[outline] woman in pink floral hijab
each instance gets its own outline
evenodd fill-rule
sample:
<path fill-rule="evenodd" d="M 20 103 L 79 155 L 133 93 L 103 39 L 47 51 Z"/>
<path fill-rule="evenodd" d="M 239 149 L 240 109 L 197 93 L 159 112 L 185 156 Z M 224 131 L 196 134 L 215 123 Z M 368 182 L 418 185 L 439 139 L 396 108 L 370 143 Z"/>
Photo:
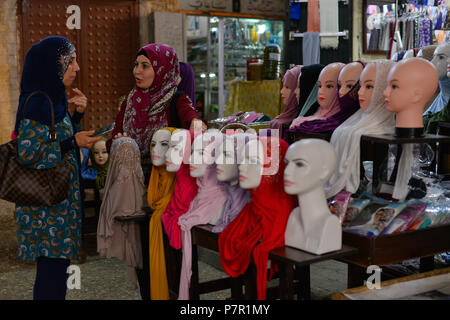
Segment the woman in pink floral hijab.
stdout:
<path fill-rule="evenodd" d="M 176 91 L 179 78 L 179 64 L 177 55 L 173 48 L 164 44 L 153 43 L 140 48 L 137 54 L 133 74 L 136 82 L 134 87 L 123 102 L 116 118 L 116 124 L 112 136 L 118 138 L 122 134 L 126 134 L 135 140 L 139 147 L 143 164 L 149 162 L 149 156 L 150 139 L 155 131 L 164 127 L 170 126 L 174 123 L 181 123 L 182 128 L 189 129 L 195 119 L 200 119 L 189 97 L 185 94 L 180 96 L 174 101 L 173 97 Z M 175 102 L 175 108 L 170 107 Z"/>

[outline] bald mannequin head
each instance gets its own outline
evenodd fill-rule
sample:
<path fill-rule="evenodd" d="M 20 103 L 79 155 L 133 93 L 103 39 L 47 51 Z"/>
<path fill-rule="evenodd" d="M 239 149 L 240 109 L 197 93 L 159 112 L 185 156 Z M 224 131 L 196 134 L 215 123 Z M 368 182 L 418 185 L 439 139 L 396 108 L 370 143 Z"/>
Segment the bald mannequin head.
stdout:
<path fill-rule="evenodd" d="M 340 63 L 331 63 L 324 68 L 321 72 L 317 81 L 318 85 L 318 92 L 317 101 L 320 106 L 326 106 L 330 104 L 334 95 L 336 94 L 338 77 L 340 72 L 345 65 L 346 64 Z"/>
<path fill-rule="evenodd" d="M 285 157 L 286 167 L 284 173 L 285 187 L 285 192 L 289 194 L 301 194 L 323 187 L 335 170 L 337 163 L 337 157 L 333 146 L 327 141 L 319 139 L 303 139 L 292 144 L 289 148 Z"/>
<path fill-rule="evenodd" d="M 345 65 L 342 69 L 339 74 L 338 81 L 338 86 L 340 87 L 339 92 L 339 97 L 342 97 L 349 92 L 354 85 L 358 82 L 360 75 L 363 69 L 363 65 L 358 62 L 352 62 Z"/>
<path fill-rule="evenodd" d="M 421 58 L 410 58 L 396 63 L 389 73 L 388 78 L 388 85 L 384 92 L 387 110 L 396 113 L 396 128 L 422 128 L 423 124 L 422 115 L 424 111 L 426 104 L 433 95 L 438 85 L 438 73 L 433 64 L 426 60 Z"/>
<path fill-rule="evenodd" d="M 436 68 L 438 72 L 439 76 L 439 80 L 445 80 L 447 77 L 447 60 L 450 56 L 450 42 L 446 42 L 438 46 L 434 52 L 433 58 L 431 61 Z"/>

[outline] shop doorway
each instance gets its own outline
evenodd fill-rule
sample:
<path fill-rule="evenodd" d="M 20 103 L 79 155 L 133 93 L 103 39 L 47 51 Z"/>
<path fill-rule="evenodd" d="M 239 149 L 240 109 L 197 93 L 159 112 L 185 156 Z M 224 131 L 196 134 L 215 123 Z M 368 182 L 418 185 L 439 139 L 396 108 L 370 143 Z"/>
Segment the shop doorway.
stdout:
<path fill-rule="evenodd" d="M 122 0 L 111 1 L 103 0 L 18 0 L 18 11 L 20 27 L 21 53 L 21 67 L 26 53 L 34 43 L 50 35 L 56 35 L 63 36 L 71 40 L 77 48 L 78 60 L 81 69 L 74 84 L 89 98 L 88 108 L 82 122 L 83 128 L 90 129 L 102 127 L 114 121 L 119 107 L 119 98 L 127 94 L 134 84 L 132 73 L 134 58 L 139 46 L 139 28 L 138 1 Z M 80 21 L 79 28 L 69 29 L 67 25 L 68 18 L 78 12 L 67 10 L 71 6 L 79 7 Z M 68 90 L 67 95 L 72 97 L 72 91 Z"/>

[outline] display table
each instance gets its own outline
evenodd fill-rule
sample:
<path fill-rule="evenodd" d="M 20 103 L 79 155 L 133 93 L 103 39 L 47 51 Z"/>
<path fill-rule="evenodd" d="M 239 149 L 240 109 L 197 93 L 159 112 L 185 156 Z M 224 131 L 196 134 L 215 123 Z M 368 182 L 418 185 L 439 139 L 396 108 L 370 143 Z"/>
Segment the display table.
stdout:
<path fill-rule="evenodd" d="M 431 295 L 426 296 L 422 294 L 421 297 L 410 296 L 405 292 L 412 291 L 421 291 L 420 287 L 425 288 L 433 280 L 439 280 L 439 282 L 450 281 L 450 267 L 432 271 L 399 278 L 387 281 L 382 281 L 380 284 L 381 289 L 385 291 L 387 289 L 391 291 L 391 294 L 387 293 L 383 293 L 375 289 L 370 291 L 367 286 L 363 286 L 346 290 L 332 295 L 331 300 L 368 299 L 372 300 L 390 296 L 394 299 L 420 299 L 431 298 Z M 400 292 L 407 295 L 402 297 L 393 297 L 394 292 Z M 437 294 L 437 298 L 443 298 L 445 297 L 440 297 Z M 447 296 L 447 301 L 450 296 Z M 420 279 L 424 279 L 419 282 Z M 444 282 L 442 286 L 445 286 Z M 427 290 L 426 288 L 421 290 Z"/>
<path fill-rule="evenodd" d="M 280 91 L 282 87 L 282 83 L 281 80 L 263 80 L 261 81 L 242 81 L 231 83 L 228 93 L 228 97 L 224 114 L 224 116 L 229 116 L 237 113 L 241 111 L 254 111 L 258 113 L 262 113 L 268 116 L 272 119 L 281 113 L 281 98 Z"/>
<path fill-rule="evenodd" d="M 280 272 L 279 277 L 280 277 L 279 298 L 283 300 L 292 300 L 294 292 L 294 280 L 298 280 L 300 283 L 300 291 L 296 297 L 310 300 L 310 264 L 317 263 L 326 260 L 342 258 L 351 256 L 357 254 L 358 250 L 356 248 L 345 245 L 343 245 L 341 249 L 336 251 L 320 255 L 313 254 L 287 246 L 280 247 L 273 250 L 269 253 L 269 259 L 275 262 L 279 265 Z"/>
<path fill-rule="evenodd" d="M 358 248 L 358 253 L 352 257 L 340 259 L 344 262 L 348 263 L 348 288 L 358 287 L 367 279 L 368 275 L 366 270 L 369 265 L 385 266 L 416 258 L 421 258 L 421 272 L 429 271 L 434 268 L 434 255 L 445 252 L 450 251 L 450 225 L 445 225 L 426 228 L 414 231 L 408 231 L 375 237 L 368 237 L 345 231 L 343 231 L 343 244 Z"/>
<path fill-rule="evenodd" d="M 386 168 L 388 155 L 389 145 L 416 144 L 426 143 L 433 144 L 450 144 L 450 136 L 437 135 L 431 134 L 426 134 L 422 137 L 414 138 L 400 138 L 396 137 L 392 134 L 386 134 L 384 135 L 363 135 L 361 138 L 361 161 L 369 160 L 373 160 L 373 173 L 372 192 L 376 195 L 380 182 L 380 177 L 382 181 L 387 181 L 386 170 L 384 173 L 379 170 L 382 168 Z"/>

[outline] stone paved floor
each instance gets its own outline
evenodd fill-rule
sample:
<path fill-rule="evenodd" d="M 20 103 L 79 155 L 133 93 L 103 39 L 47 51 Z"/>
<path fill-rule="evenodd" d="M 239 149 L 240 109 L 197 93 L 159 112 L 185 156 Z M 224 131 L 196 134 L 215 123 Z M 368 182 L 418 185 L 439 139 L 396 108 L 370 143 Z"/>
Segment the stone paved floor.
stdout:
<path fill-rule="evenodd" d="M 14 219 L 14 205 L 0 200 L 0 300 L 27 300 L 32 299 L 32 293 L 35 274 L 35 264 L 23 264 L 17 257 L 16 233 Z M 140 300 L 139 290 L 133 290 L 126 278 L 126 265 L 118 259 L 108 259 L 92 255 L 87 257 L 87 262 L 79 264 L 81 272 L 81 289 L 68 290 L 67 300 Z M 346 289 L 347 273 L 345 264 L 335 261 L 326 261 L 311 266 L 311 295 L 313 300 L 325 299 L 334 293 Z M 227 276 L 216 263 L 209 263 L 208 258 L 204 258 L 199 264 L 199 272 L 200 282 Z M 230 289 L 201 295 L 200 299 L 217 300 L 223 300 L 231 297 Z M 273 280 L 268 286 L 277 284 L 278 280 Z"/>

